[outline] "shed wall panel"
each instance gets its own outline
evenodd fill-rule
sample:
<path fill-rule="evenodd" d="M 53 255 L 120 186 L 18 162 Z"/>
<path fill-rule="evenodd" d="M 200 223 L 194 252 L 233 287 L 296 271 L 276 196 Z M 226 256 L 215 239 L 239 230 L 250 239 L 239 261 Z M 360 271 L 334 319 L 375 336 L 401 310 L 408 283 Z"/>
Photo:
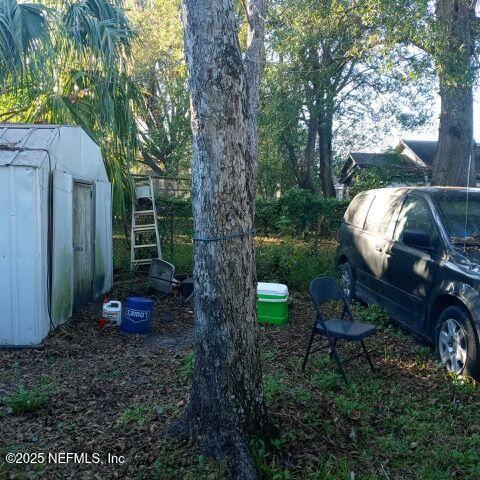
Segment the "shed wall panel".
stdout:
<path fill-rule="evenodd" d="M 96 212 L 95 219 L 96 223 L 95 246 L 95 267 L 94 292 L 96 297 L 107 292 L 111 289 L 113 278 L 112 238 L 112 216 L 111 212 L 112 208 L 111 197 L 111 183 L 95 182 L 95 204 Z"/>
<path fill-rule="evenodd" d="M 70 174 L 56 171 L 53 175 L 53 227 L 52 232 L 53 236 L 52 245 L 53 258 L 52 259 L 52 287 L 51 310 L 52 322 L 56 326 L 67 320 L 72 315 L 73 297 L 73 251 L 72 247 L 73 243 L 72 228 L 72 177 Z"/>
<path fill-rule="evenodd" d="M 0 293 L 0 312 L 0 344 L 9 345 L 30 345 L 39 343 L 48 332 L 48 319 L 43 316 L 42 292 L 43 286 L 41 226 L 41 193 L 37 169 L 21 167 L 2 167 L 0 171 L 0 205 L 4 206 L 7 215 L 0 215 Z"/>

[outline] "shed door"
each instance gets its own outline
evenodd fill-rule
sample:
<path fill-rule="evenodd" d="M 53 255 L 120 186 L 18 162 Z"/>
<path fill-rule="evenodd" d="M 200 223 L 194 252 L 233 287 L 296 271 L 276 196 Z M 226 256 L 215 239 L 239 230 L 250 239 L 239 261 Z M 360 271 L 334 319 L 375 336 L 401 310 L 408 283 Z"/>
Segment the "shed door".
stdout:
<path fill-rule="evenodd" d="M 93 299 L 93 262 L 94 258 L 93 245 L 93 186 L 89 184 L 74 182 L 73 195 L 73 236 L 74 258 L 74 309 L 77 310 Z"/>

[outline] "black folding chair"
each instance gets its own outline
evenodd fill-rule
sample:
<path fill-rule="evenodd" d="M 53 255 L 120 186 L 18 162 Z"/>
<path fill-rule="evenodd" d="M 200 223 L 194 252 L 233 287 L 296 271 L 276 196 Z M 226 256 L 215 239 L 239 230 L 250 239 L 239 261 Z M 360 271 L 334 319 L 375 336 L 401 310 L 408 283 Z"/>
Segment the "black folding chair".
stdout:
<path fill-rule="evenodd" d="M 374 367 L 369 353 L 364 344 L 364 339 L 373 335 L 376 333 L 376 326 L 355 321 L 345 297 L 343 291 L 333 278 L 327 277 L 317 277 L 311 281 L 309 291 L 316 310 L 316 316 L 302 366 L 302 370 L 304 370 L 310 353 L 315 334 L 323 335 L 327 338 L 328 344 L 321 347 L 316 350 L 330 349 L 330 357 L 334 359 L 341 374 L 345 382 L 348 383 L 342 364 L 364 355 L 373 371 Z M 362 348 L 362 352 L 358 354 L 341 361 L 337 352 L 336 346 L 339 339 L 349 341 L 359 341 Z M 340 318 L 336 318 L 324 319 L 321 310 L 322 303 L 337 300 L 343 302 L 343 311 Z"/>

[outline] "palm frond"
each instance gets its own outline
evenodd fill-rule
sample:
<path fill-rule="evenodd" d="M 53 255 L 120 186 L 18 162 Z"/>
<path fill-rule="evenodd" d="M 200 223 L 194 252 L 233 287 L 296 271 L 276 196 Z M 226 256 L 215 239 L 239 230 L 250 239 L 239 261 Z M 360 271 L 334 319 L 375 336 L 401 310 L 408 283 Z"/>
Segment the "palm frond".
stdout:
<path fill-rule="evenodd" d="M 68 33 L 67 38 L 71 40 L 67 45 L 75 55 L 81 54 L 91 63 L 92 58 L 96 59 L 99 66 L 105 66 L 104 71 L 108 71 L 110 66 L 124 56 L 129 53 L 131 40 L 133 36 L 133 32 L 123 10 L 114 4 L 103 0 L 84 0 L 69 4 L 63 16 L 63 23 Z"/>
<path fill-rule="evenodd" d="M 133 33 L 125 13 L 118 2 L 107 0 L 51 0 L 50 4 L 56 7 L 48 9 L 34 3 L 20 3 L 16 0 L 0 0 L 0 118 L 5 115 L 10 121 L 38 122 L 80 125 L 98 142 L 102 149 L 110 179 L 114 186 L 114 207 L 117 213 L 124 210 L 124 194 L 130 183 L 129 170 L 135 156 L 137 131 L 134 113 L 136 106 L 141 104 L 141 96 L 127 73 L 128 60 Z M 2 104 L 10 108 L 15 105 L 14 111 L 2 111 Z"/>
<path fill-rule="evenodd" d="M 33 72 L 40 74 L 45 71 L 40 66 L 46 58 L 46 52 L 50 45 L 48 17 L 49 9 L 39 4 L 27 3 L 19 3 L 15 0 L 0 0 L 0 84 L 5 85 L 8 78 L 15 82 L 25 79 L 25 75 Z"/>

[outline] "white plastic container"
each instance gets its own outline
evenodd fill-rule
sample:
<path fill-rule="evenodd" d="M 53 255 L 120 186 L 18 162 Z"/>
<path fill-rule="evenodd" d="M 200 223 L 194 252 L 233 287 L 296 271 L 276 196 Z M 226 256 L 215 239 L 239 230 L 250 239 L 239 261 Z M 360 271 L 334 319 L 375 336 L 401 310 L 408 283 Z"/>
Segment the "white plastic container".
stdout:
<path fill-rule="evenodd" d="M 120 301 L 112 300 L 103 304 L 103 310 L 102 315 L 104 319 L 119 326 L 122 320 L 122 305 Z"/>

